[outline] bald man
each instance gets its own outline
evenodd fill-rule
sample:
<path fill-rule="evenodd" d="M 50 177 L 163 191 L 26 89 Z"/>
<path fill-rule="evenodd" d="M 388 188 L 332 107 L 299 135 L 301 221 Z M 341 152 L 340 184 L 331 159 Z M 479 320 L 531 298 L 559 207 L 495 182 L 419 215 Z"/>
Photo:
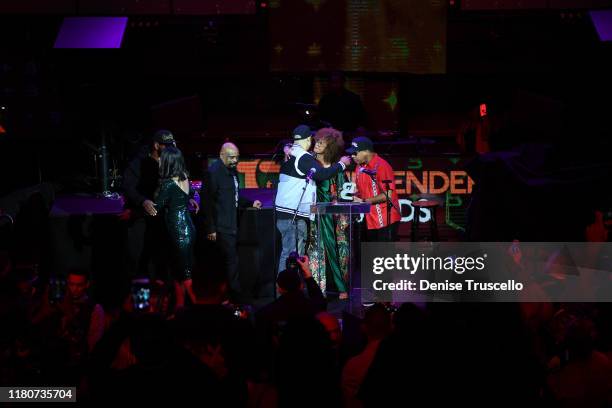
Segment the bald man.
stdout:
<path fill-rule="evenodd" d="M 221 148 L 218 160 L 212 163 L 205 174 L 202 187 L 201 198 L 204 217 L 204 223 L 206 238 L 210 241 L 216 242 L 219 248 L 225 256 L 227 277 L 230 288 L 230 297 L 236 300 L 240 298 L 240 285 L 238 273 L 238 257 L 236 247 L 238 227 L 238 209 L 248 207 L 261 208 L 262 203 L 258 200 L 250 201 L 240 195 L 238 175 L 236 169 L 239 159 L 239 149 L 234 143 L 224 143 Z"/>

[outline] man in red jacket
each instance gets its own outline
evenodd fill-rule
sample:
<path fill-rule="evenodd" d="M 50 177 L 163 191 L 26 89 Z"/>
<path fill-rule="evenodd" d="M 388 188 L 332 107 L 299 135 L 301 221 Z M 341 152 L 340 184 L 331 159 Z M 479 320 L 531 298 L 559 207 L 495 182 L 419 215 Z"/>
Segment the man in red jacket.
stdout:
<path fill-rule="evenodd" d="M 358 137 L 352 140 L 351 146 L 347 150 L 357 165 L 355 179 L 357 192 L 353 199 L 354 202 L 366 202 L 372 204 L 370 213 L 366 215 L 367 232 L 366 240 L 372 242 L 396 241 L 399 222 L 401 218 L 397 194 L 394 190 L 394 173 L 389 163 L 374 152 L 372 141 L 366 137 Z M 387 193 L 393 205 L 389 209 L 387 202 Z M 390 218 L 386 212 L 391 211 Z"/>

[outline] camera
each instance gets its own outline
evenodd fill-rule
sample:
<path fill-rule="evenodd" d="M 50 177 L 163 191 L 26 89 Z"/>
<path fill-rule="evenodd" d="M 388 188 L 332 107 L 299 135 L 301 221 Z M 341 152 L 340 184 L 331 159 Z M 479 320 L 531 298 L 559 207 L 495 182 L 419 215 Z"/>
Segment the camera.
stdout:
<path fill-rule="evenodd" d="M 300 259 L 299 253 L 294 251 L 287 256 L 285 267 L 286 270 L 297 271 L 299 272 L 300 267 L 299 269 L 298 259 Z"/>
<path fill-rule="evenodd" d="M 288 256 L 286 260 L 285 269 L 289 271 L 295 271 L 299 273 L 301 269 L 299 264 L 298 261 L 304 262 L 305 258 L 299 255 L 299 253 L 295 251 L 292 251 Z"/>

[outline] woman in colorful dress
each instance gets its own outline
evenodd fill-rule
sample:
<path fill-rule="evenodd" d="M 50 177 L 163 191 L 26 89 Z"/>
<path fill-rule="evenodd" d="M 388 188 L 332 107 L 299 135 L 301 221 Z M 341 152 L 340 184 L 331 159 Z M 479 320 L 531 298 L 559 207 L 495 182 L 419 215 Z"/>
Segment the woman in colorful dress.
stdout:
<path fill-rule="evenodd" d="M 347 229 L 349 220 L 346 215 L 317 215 L 315 220 L 311 224 L 308 255 L 310 260 L 310 266 L 313 276 L 324 294 L 331 287 L 327 283 L 327 277 L 329 276 L 339 294 L 339 299 L 348 299 L 348 269 L 349 253 Z M 332 128 L 322 128 L 315 135 L 314 155 L 323 166 L 328 167 L 339 160 L 344 152 L 344 143 L 341 132 Z M 317 202 L 331 202 L 335 201 L 346 179 L 345 175 L 341 172 L 334 178 L 317 183 Z"/>

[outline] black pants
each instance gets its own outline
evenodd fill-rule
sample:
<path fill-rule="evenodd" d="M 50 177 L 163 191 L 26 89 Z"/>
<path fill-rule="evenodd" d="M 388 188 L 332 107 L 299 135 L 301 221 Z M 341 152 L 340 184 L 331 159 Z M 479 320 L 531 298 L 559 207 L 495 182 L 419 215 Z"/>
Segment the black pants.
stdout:
<path fill-rule="evenodd" d="M 167 235 L 163 221 L 163 217 L 139 217 L 129 221 L 127 228 L 127 232 L 128 272 L 130 276 L 147 276 L 165 280 L 167 277 L 168 255 L 168 240 Z M 154 273 L 151 273 L 151 266 L 153 266 Z"/>
<path fill-rule="evenodd" d="M 217 232 L 216 236 L 218 248 L 222 251 L 225 258 L 225 262 L 227 277 L 230 288 L 234 295 L 240 294 L 241 287 L 238 272 L 237 235 L 219 232 Z"/>
<path fill-rule="evenodd" d="M 387 227 L 385 227 L 378 229 L 368 229 L 366 232 L 366 242 L 393 242 L 397 241 L 397 237 L 399 222 L 396 222 Z"/>

